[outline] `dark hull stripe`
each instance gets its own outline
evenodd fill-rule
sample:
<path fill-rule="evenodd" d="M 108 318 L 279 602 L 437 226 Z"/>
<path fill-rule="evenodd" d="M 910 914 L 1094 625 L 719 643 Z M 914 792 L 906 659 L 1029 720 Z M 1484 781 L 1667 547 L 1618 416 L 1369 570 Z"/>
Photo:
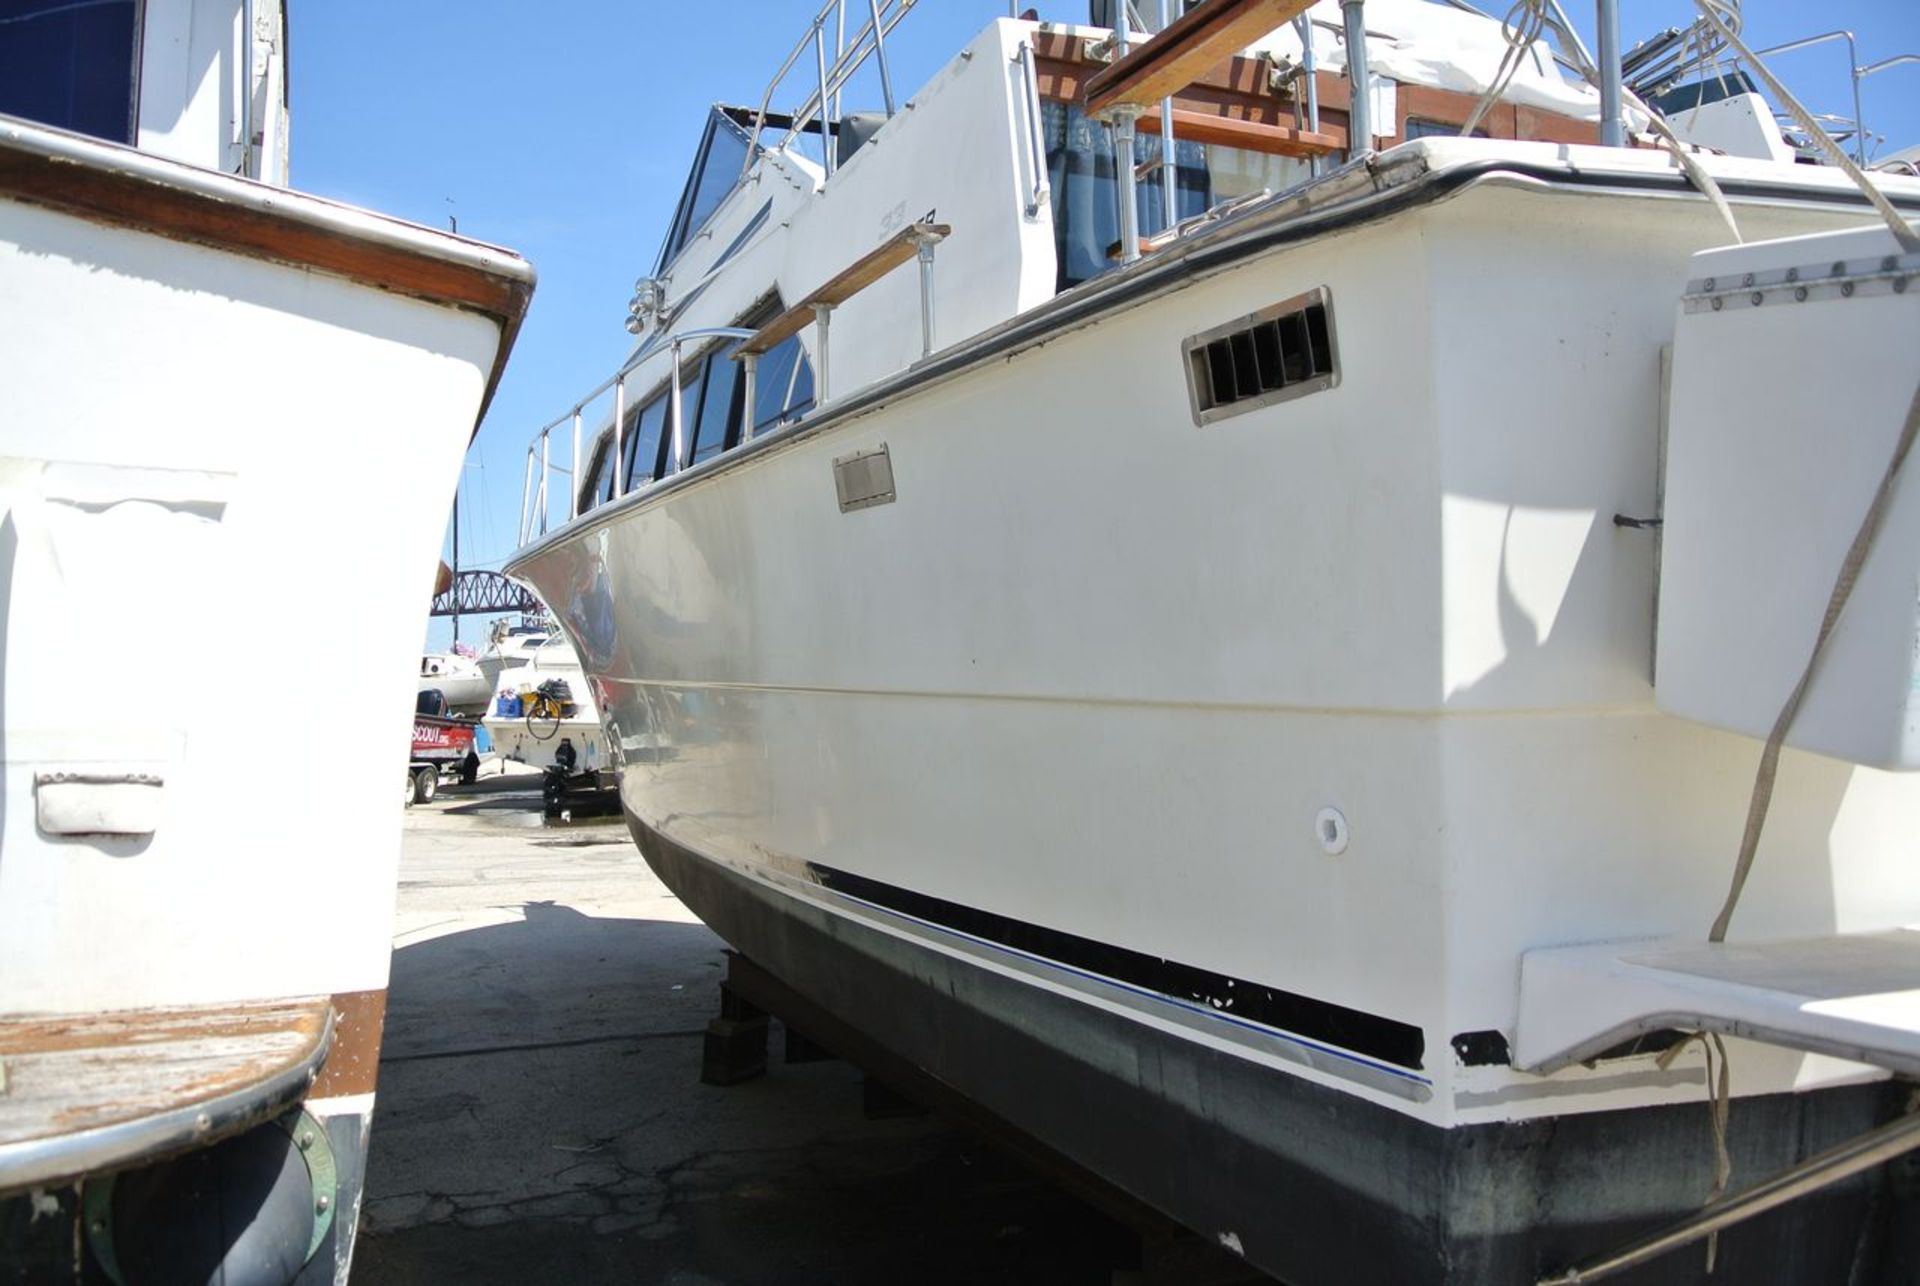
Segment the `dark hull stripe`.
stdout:
<path fill-rule="evenodd" d="M 1216 1011 L 1227 1017 L 1268 1027 L 1288 1035 L 1323 1043 L 1412 1071 L 1423 1068 L 1424 1034 L 1419 1026 L 966 906 L 823 865 L 809 864 L 809 870 L 822 888 L 1060 965 Z"/>

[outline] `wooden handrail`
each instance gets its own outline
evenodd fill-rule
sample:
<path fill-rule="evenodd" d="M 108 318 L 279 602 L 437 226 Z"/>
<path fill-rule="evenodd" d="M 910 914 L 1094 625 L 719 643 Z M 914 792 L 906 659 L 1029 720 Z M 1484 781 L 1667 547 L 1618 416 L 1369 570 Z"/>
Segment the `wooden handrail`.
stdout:
<path fill-rule="evenodd" d="M 1087 86 L 1087 112 L 1096 115 L 1126 104 L 1145 109 L 1179 92 L 1253 41 L 1292 21 L 1311 6 L 1312 0 L 1207 0 L 1089 79 Z"/>
<path fill-rule="evenodd" d="M 1172 111 L 1175 139 L 1181 143 L 1215 144 L 1259 153 L 1297 157 L 1325 155 L 1340 148 L 1343 141 L 1339 136 L 1286 126 L 1261 123 L 1195 111 L 1176 109 Z M 1147 113 L 1138 120 L 1137 127 L 1142 133 L 1159 134 L 1162 124 L 1157 114 Z"/>
<path fill-rule="evenodd" d="M 879 246 L 866 254 L 761 328 L 751 338 L 742 342 L 733 352 L 734 359 L 762 355 L 815 320 L 816 305 L 837 306 L 913 258 L 923 243 L 937 242 L 950 235 L 951 225 L 918 221 L 907 226 Z"/>

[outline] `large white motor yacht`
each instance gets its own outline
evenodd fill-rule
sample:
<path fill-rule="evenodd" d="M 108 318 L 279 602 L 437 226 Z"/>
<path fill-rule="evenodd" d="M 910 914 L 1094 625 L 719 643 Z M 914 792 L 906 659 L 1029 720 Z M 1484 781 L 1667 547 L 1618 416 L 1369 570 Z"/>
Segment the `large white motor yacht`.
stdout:
<path fill-rule="evenodd" d="M 1205 0 L 1156 32 L 997 16 L 918 89 L 891 83 L 886 41 L 910 3 L 817 15 L 774 82 L 723 86 L 748 106 L 714 108 L 615 373 L 538 432 L 515 574 L 539 589 L 598 685 L 629 826 L 648 861 L 751 965 L 788 1020 L 844 1053 L 910 1072 L 1295 1286 L 1600 1280 L 1783 1283 L 1911 1281 L 1920 1204 L 1884 1163 L 1920 1143 L 1910 1081 L 1920 1069 L 1920 746 L 1915 606 L 1920 490 L 1902 463 L 1920 417 L 1920 180 L 1870 165 L 1870 138 L 1807 119 L 1716 5 L 1623 57 L 1608 2 L 1591 52 L 1546 0 L 1499 21 L 1437 4 Z"/>

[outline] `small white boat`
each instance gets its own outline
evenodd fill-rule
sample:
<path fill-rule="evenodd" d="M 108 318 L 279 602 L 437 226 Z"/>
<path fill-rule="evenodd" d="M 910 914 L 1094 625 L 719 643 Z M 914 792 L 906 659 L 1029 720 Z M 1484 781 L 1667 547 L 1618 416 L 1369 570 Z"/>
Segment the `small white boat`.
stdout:
<path fill-rule="evenodd" d="M 912 4 L 855 7 L 837 57 L 829 2 L 765 93 L 711 113 L 655 270 L 632 301 L 633 350 L 532 444 L 523 546 L 507 570 L 536 587 L 598 681 L 629 826 L 651 866 L 778 988 L 783 1016 L 908 1069 L 1295 1286 L 1527 1286 L 1538 1281 L 1697 1282 L 1709 1233 L 1730 1283 L 1910 1283 L 1920 1196 L 1881 1163 L 1920 1143 L 1909 1095 L 1920 1052 L 1920 766 L 1920 479 L 1898 465 L 1920 422 L 1920 178 L 1798 162 L 1839 148 L 1818 124 L 1779 128 L 1791 107 L 1714 11 L 1630 59 L 1647 111 L 1626 96 L 1618 47 L 1536 39 L 1557 5 L 1515 6 L 1516 26 L 1436 4 L 1206 0 L 1157 36 L 998 17 L 909 97 L 867 80 L 885 113 L 838 113 Z M 1730 939 L 1708 941 L 1755 797 L 1756 760 L 1779 768 Z M 1830 660 L 1780 719 L 1827 618 Z M 1847 552 L 1867 513 L 1885 514 L 1864 566 Z M 1856 597 L 1832 628 L 1827 593 L 1844 566 Z M 1712 139 L 1712 153 L 1643 130 Z"/>
<path fill-rule="evenodd" d="M 542 770 L 549 777 L 546 793 L 550 807 L 572 790 L 595 789 L 612 780 L 599 707 L 593 696 L 594 681 L 585 673 L 575 650 L 557 631 L 527 654 L 525 663 L 502 674 L 501 685 L 482 720 L 494 751 L 509 759 Z"/>
<path fill-rule="evenodd" d="M 452 494 L 463 453 L 500 374 L 532 289 L 532 269 L 510 252 L 287 190 L 286 20 L 279 0 L 147 0 L 142 4 L 50 4 L 0 25 L 11 67 L 34 69 L 0 84 L 0 129 L 0 766 L 0 1265 L 28 1281 L 343 1283 L 349 1271 L 380 1058 L 401 814 L 392 786 L 407 758 L 421 606 L 433 584 L 444 511 L 420 497 Z M 330 675 L 349 707 L 316 718 L 261 704 L 283 689 L 284 642 L 310 625 L 298 596 L 277 592 L 292 570 L 332 565 L 355 568 L 356 624 Z M 324 800 L 304 809 L 258 779 L 263 756 L 272 782 L 324 783 Z"/>
<path fill-rule="evenodd" d="M 450 652 L 422 654 L 418 691 L 440 690 L 450 711 L 457 714 L 477 713 L 486 707 L 493 692 L 493 687 L 478 658 Z"/>
<path fill-rule="evenodd" d="M 551 639 L 557 637 L 554 625 L 544 617 L 527 615 L 519 618 L 501 618 L 492 626 L 487 647 L 481 651 L 476 662 L 490 700 L 508 680 L 511 673 L 529 664 L 537 652 Z"/>

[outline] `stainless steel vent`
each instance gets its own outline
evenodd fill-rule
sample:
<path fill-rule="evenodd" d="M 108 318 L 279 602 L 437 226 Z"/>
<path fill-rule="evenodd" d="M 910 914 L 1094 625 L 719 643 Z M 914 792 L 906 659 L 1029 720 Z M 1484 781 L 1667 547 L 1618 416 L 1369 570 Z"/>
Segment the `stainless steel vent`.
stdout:
<path fill-rule="evenodd" d="M 1320 287 L 1186 339 L 1182 345 L 1194 423 L 1201 427 L 1227 417 L 1337 386 L 1339 377 L 1329 291 Z"/>
<path fill-rule="evenodd" d="M 878 447 L 837 458 L 832 462 L 840 511 L 845 512 L 893 502 L 895 498 L 893 474 L 888 447 L 884 443 Z"/>

